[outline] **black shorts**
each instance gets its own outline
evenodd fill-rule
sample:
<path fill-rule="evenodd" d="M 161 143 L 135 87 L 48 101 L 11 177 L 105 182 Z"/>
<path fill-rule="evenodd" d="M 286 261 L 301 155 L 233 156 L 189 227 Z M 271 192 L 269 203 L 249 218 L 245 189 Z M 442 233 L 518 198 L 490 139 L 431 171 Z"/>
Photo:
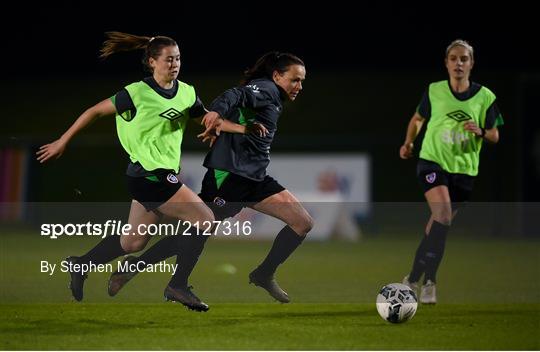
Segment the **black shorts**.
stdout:
<path fill-rule="evenodd" d="M 178 176 L 174 172 L 158 174 L 150 177 L 135 177 L 127 176 L 127 181 L 128 189 L 132 197 L 143 205 L 147 211 L 152 211 L 154 210 L 166 202 L 184 185 L 179 181 Z"/>
<path fill-rule="evenodd" d="M 275 194 L 282 192 L 285 188 L 279 184 L 276 180 L 267 175 L 262 181 L 256 181 L 231 173 L 230 172 L 218 189 L 214 169 L 208 169 L 202 182 L 202 188 L 199 196 L 212 209 L 217 220 L 222 220 L 226 218 L 235 216 L 245 207 L 249 207 Z"/>
<path fill-rule="evenodd" d="M 437 163 L 423 159 L 419 159 L 417 166 L 417 176 L 424 193 L 437 186 L 443 185 L 447 186 L 452 203 L 459 203 L 468 201 L 472 193 L 475 177 L 470 175 L 453 173 L 449 173 L 442 169 Z"/>

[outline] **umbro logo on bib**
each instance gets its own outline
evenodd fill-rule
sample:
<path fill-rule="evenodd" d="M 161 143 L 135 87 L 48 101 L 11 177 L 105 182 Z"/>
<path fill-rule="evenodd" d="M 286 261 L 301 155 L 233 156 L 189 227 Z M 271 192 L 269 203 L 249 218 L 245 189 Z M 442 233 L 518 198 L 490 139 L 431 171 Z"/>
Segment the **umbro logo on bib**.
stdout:
<path fill-rule="evenodd" d="M 460 122 L 472 119 L 472 117 L 465 112 L 461 110 L 456 110 L 458 111 L 454 111 L 447 114 L 446 115 L 451 118 L 459 122 Z"/>
<path fill-rule="evenodd" d="M 173 120 L 177 119 L 183 116 L 183 113 L 173 108 L 170 108 L 165 111 L 159 114 L 159 116 L 167 119 L 172 121 Z"/>

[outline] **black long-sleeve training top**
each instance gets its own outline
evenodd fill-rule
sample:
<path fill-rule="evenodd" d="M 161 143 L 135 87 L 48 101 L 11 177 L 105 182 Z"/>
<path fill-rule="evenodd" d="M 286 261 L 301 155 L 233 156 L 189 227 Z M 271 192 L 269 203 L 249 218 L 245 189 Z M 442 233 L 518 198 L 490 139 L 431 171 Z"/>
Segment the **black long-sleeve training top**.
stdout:
<path fill-rule="evenodd" d="M 264 138 L 254 134 L 221 133 L 205 159 L 204 166 L 208 168 L 223 170 L 257 181 L 263 180 L 266 175 L 266 170 L 270 162 L 270 150 L 277 128 L 277 123 L 283 109 L 284 93 L 272 80 L 262 78 L 250 81 L 247 85 L 230 89 L 226 91 L 212 102 L 210 110 L 218 113 L 224 118 L 236 123 L 245 125 L 250 122 L 257 122 L 263 124 L 269 131 Z"/>

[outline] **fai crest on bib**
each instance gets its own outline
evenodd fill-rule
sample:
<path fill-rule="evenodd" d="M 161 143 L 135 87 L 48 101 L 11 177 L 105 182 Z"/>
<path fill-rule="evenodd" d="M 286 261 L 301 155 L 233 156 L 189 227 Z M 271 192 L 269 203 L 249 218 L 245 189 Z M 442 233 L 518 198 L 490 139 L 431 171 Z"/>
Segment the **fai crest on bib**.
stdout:
<path fill-rule="evenodd" d="M 436 174 L 437 173 L 433 172 L 428 174 L 425 176 L 427 182 L 431 184 L 436 180 Z"/>
<path fill-rule="evenodd" d="M 169 173 L 166 178 L 170 183 L 177 184 L 179 181 L 175 174 Z"/>

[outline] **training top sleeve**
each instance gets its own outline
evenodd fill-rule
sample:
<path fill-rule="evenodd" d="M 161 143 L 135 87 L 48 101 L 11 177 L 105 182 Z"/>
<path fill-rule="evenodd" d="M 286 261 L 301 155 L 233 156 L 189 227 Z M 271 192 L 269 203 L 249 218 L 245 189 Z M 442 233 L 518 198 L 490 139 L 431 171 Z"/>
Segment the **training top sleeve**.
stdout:
<path fill-rule="evenodd" d="M 115 106 L 118 115 L 119 114 L 120 115 L 127 111 L 132 111 L 132 113 L 134 113 L 136 109 L 130 96 L 126 89 L 123 89 L 115 94 L 111 99 L 111 100 Z"/>
<path fill-rule="evenodd" d="M 499 126 L 503 125 L 504 123 L 502 116 L 495 101 L 491 104 L 491 105 L 486 112 L 485 127 L 486 129 L 490 129 Z"/>
<path fill-rule="evenodd" d="M 431 116 L 431 104 L 429 98 L 429 89 L 430 88 L 426 89 L 417 107 L 416 112 L 421 116 L 426 119 L 429 119 Z"/>
<path fill-rule="evenodd" d="M 193 105 L 190 107 L 189 112 L 189 116 L 192 118 L 196 118 L 200 117 L 206 113 L 206 109 L 202 101 L 199 96 L 196 96 L 196 99 Z"/>

